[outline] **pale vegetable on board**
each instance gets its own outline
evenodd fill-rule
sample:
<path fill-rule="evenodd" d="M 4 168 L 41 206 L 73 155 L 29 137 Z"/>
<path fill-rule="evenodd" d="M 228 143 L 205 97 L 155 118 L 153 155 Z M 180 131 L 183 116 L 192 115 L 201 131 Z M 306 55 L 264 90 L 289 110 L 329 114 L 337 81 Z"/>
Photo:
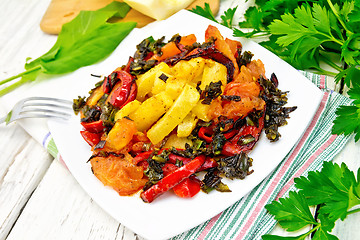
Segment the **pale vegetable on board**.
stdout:
<path fill-rule="evenodd" d="M 136 10 L 148 16 L 157 20 L 164 20 L 178 11 L 187 7 L 195 0 L 124 0 L 126 3 Z"/>

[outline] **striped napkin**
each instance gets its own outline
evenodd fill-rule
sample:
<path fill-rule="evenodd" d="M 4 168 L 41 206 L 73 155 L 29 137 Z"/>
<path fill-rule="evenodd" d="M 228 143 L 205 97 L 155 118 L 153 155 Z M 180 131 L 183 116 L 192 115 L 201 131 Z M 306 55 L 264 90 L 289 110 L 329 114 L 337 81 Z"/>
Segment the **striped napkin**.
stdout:
<path fill-rule="evenodd" d="M 174 240 L 187 239 L 242 239 L 246 240 L 261 239 L 261 236 L 270 232 L 277 223 L 271 215 L 266 210 L 264 206 L 279 198 L 287 195 L 289 191 L 294 190 L 294 178 L 307 174 L 307 172 L 321 169 L 322 161 L 331 161 L 337 153 L 339 153 L 349 139 L 349 137 L 333 135 L 331 133 L 332 122 L 336 116 L 335 111 L 339 105 L 351 105 L 351 100 L 346 97 L 335 92 L 327 89 L 326 82 L 326 76 L 313 74 L 306 72 L 302 72 L 304 75 L 323 91 L 323 96 L 318 110 L 308 128 L 298 143 L 274 171 L 246 196 L 224 211 L 211 219 L 196 227 L 173 238 Z M 62 161 L 51 134 L 48 132 L 43 139 L 42 144 L 52 156 Z"/>
<path fill-rule="evenodd" d="M 308 128 L 298 143 L 274 171 L 246 196 L 224 211 L 211 219 L 196 227 L 173 238 L 174 240 L 187 239 L 233 239 L 250 240 L 261 239 L 261 236 L 268 233 L 273 229 L 277 222 L 267 211 L 264 206 L 281 197 L 287 196 L 288 192 L 294 189 L 294 178 L 304 175 L 305 177 L 308 172 L 321 169 L 323 161 L 331 161 L 337 153 L 339 153 L 349 139 L 349 137 L 333 135 L 331 133 L 332 122 L 336 116 L 335 111 L 339 105 L 351 105 L 351 100 L 335 92 L 327 90 L 326 83 L 326 76 L 313 74 L 306 72 L 302 72 L 305 76 L 321 89 L 323 90 L 323 96 L 318 110 Z"/>

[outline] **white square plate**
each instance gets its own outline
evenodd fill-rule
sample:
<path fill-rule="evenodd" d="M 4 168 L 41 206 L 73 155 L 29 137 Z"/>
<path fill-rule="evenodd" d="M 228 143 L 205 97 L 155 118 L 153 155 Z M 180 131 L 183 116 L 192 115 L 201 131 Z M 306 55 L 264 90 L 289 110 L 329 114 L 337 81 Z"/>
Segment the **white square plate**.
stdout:
<path fill-rule="evenodd" d="M 250 156 L 254 159 L 253 166 L 254 173 L 243 180 L 226 181 L 232 191 L 228 193 L 213 192 L 206 194 L 201 192 L 191 199 L 181 199 L 170 193 L 166 193 L 150 204 L 144 203 L 138 195 L 130 197 L 122 197 L 110 188 L 106 187 L 92 174 L 90 164 L 86 162 L 91 155 L 90 148 L 80 135 L 81 126 L 77 116 L 67 122 L 49 121 L 49 128 L 62 157 L 72 174 L 93 199 L 106 211 L 117 220 L 138 234 L 149 239 L 163 239 L 172 237 L 198 225 L 216 215 L 230 206 L 240 199 L 262 181 L 267 175 L 271 173 L 297 142 L 307 127 L 314 115 L 320 103 L 322 92 L 296 70 L 279 58 L 259 45 L 246 39 L 237 39 L 242 42 L 244 50 L 250 50 L 254 55 L 254 59 L 261 59 L 265 65 L 266 73 L 268 78 L 273 72 L 277 75 L 279 82 L 279 88 L 283 91 L 289 91 L 289 98 L 287 106 L 298 106 L 297 110 L 291 114 L 288 125 L 280 128 L 281 138 L 277 143 L 270 143 L 263 134 Z M 61 78 L 66 80 L 68 88 L 66 95 L 76 99 L 78 95 L 85 95 L 99 79 L 90 76 L 90 74 L 101 74 L 108 75 L 117 67 L 127 63 L 128 57 L 133 55 L 136 50 L 135 46 L 145 38 L 152 36 L 156 39 L 165 36 L 169 39 L 175 34 L 185 35 L 195 33 L 199 42 L 203 42 L 205 30 L 209 24 L 216 25 L 224 37 L 232 38 L 231 30 L 188 11 L 181 11 L 164 21 L 155 23 L 141 29 L 134 30 L 119 46 L 110 57 L 98 64 L 78 70 Z"/>

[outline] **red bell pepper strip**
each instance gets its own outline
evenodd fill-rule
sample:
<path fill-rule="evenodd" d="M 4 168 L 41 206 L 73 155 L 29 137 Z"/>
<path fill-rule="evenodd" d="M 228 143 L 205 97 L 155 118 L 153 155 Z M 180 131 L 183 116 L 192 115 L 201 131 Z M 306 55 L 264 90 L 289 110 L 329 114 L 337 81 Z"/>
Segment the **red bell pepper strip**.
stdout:
<path fill-rule="evenodd" d="M 148 159 L 153 152 L 154 151 L 146 151 L 148 152 L 143 152 L 137 155 L 133 158 L 133 163 L 136 165 L 138 165 L 140 162 L 145 161 Z"/>
<path fill-rule="evenodd" d="M 130 102 L 135 100 L 136 99 L 137 91 L 137 86 L 135 82 L 133 82 L 130 88 L 130 92 L 129 95 L 127 99 L 119 108 L 122 108 L 123 107 Z"/>
<path fill-rule="evenodd" d="M 264 118 L 265 114 L 263 114 L 263 115 L 259 120 L 259 125 L 258 127 L 245 125 L 239 130 L 238 134 L 234 136 L 231 140 L 226 142 L 223 147 L 222 152 L 223 155 L 228 156 L 232 156 L 236 154 L 240 154 L 242 152 L 249 152 L 254 146 L 258 140 L 260 136 L 262 130 L 264 126 Z M 254 137 L 254 141 L 244 145 L 239 145 L 238 142 L 241 137 L 246 136 L 246 135 L 250 135 Z"/>
<path fill-rule="evenodd" d="M 211 168 L 219 166 L 218 165 L 218 163 L 213 158 L 207 157 L 206 158 L 204 163 L 198 170 L 198 172 L 200 172 L 207 169 Z"/>
<path fill-rule="evenodd" d="M 201 127 L 198 132 L 199 137 L 204 140 L 208 143 L 211 143 L 212 141 L 212 137 L 210 136 L 214 133 L 213 132 L 212 128 L 208 127 Z"/>
<path fill-rule="evenodd" d="M 112 90 L 108 98 L 110 103 L 114 106 L 120 108 L 127 100 L 130 94 L 131 86 L 133 85 L 134 81 L 134 80 L 133 76 L 129 74 L 129 73 L 122 70 L 118 70 L 120 71 L 116 71 L 120 80 L 120 81 L 116 83 L 116 84 Z"/>
<path fill-rule="evenodd" d="M 80 133 L 84 140 L 92 147 L 99 143 L 101 139 L 101 135 L 103 134 L 99 133 L 94 133 L 87 131 L 80 131 Z"/>
<path fill-rule="evenodd" d="M 84 128 L 85 130 L 90 132 L 93 133 L 98 133 L 103 132 L 104 127 L 103 125 L 103 121 L 101 120 L 97 120 L 99 121 L 89 122 L 81 122 L 81 124 Z"/>
<path fill-rule="evenodd" d="M 175 165 L 171 163 L 165 163 L 163 167 L 162 168 L 164 177 L 165 176 L 166 176 L 178 169 L 178 168 L 180 168 Z"/>
<path fill-rule="evenodd" d="M 182 162 L 183 164 L 184 165 L 190 162 L 191 160 L 191 158 L 188 158 L 176 155 L 177 154 L 171 154 L 173 153 L 169 154 L 168 158 L 169 156 L 169 158 L 168 162 L 173 164 L 177 164 L 176 163 L 177 160 Z"/>
<path fill-rule="evenodd" d="M 193 175 L 189 176 L 191 177 L 185 179 L 177 185 L 173 187 L 173 190 L 176 195 L 183 198 L 190 198 L 194 196 L 200 191 L 201 187 L 201 182 L 198 178 Z"/>
<path fill-rule="evenodd" d="M 200 155 L 192 160 L 192 161 L 185 165 L 184 165 L 168 175 L 163 178 L 155 184 L 145 191 L 143 191 L 140 195 L 140 196 L 144 202 L 150 203 L 156 198 L 173 187 L 178 184 L 183 180 L 187 178 L 198 170 L 204 162 L 205 161 L 205 157 L 204 155 Z"/>
<path fill-rule="evenodd" d="M 199 172 L 213 167 L 217 167 L 218 165 L 218 164 L 213 158 L 207 157 L 206 158 L 203 164 L 198 170 L 197 172 Z M 184 165 L 190 162 L 191 160 L 191 158 L 188 158 L 176 155 L 177 154 L 169 154 L 169 158 L 168 162 L 174 164 L 176 163 L 176 160 L 182 161 L 183 165 Z"/>
<path fill-rule="evenodd" d="M 110 75 L 106 77 L 103 82 L 102 87 L 104 93 L 108 94 L 111 90 L 113 86 L 112 86 L 110 78 Z"/>
<path fill-rule="evenodd" d="M 126 73 L 130 73 L 130 67 L 132 62 L 134 62 L 134 58 L 130 56 L 127 64 L 124 68 L 123 71 L 128 72 Z"/>

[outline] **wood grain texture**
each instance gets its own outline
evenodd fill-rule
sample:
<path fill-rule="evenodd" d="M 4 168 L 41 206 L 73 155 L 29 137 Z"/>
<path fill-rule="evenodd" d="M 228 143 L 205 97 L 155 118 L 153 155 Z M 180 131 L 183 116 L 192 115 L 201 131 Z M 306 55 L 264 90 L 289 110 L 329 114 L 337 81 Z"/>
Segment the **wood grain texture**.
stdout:
<path fill-rule="evenodd" d="M 101 8 L 107 5 L 114 0 L 52 0 L 41 21 L 40 26 L 43 31 L 50 34 L 58 34 L 60 31 L 63 24 L 68 22 L 75 18 L 81 10 L 96 10 Z M 140 28 L 156 20 L 143 14 L 133 9 L 132 8 L 124 19 L 119 20 L 119 22 L 126 22 L 133 21 L 137 22 L 137 27 Z M 214 14 L 218 13 L 220 2 L 220 0 L 196 0 L 186 9 L 191 9 L 198 5 L 203 7 L 205 3 L 209 3 L 210 7 Z M 117 1 L 123 2 L 119 0 Z"/>
<path fill-rule="evenodd" d="M 37 143 L 16 123 L 9 126 L 0 125 L 0 239 L 37 239 L 73 239 L 128 240 L 143 239 L 116 221 L 105 212 L 86 194 L 66 168 L 56 161 L 52 161 L 51 157 L 44 151 L 41 145 Z M 43 33 L 39 26 L 42 17 L 50 3 L 50 0 L 1 0 L 0 5 L 1 12 L 0 19 L 0 80 L 24 70 L 23 65 L 27 56 L 35 58 L 46 52 L 56 40 L 56 36 Z M 345 221 L 338 221 L 332 232 L 342 240 L 360 239 L 357 227 L 360 220 L 360 213 L 349 216 Z M 336 158 L 336 162 L 346 162 L 353 171 L 359 167 L 360 144 L 351 140 Z M 243 11 L 253 1 L 221 0 L 220 13 L 231 7 L 241 4 L 236 13 L 235 19 L 242 19 Z M 273 232 L 280 235 L 289 235 L 278 226 Z M 328 86 L 336 86 L 330 78 Z M 5 114 L 0 105 L 0 114 Z"/>
<path fill-rule="evenodd" d="M 135 234 L 122 226 L 99 207 L 83 190 L 65 167 L 57 161 L 54 161 L 36 190 L 31 197 L 13 228 L 7 239 L 23 239 L 25 232 L 30 239 L 90 239 L 124 239 L 124 235 L 129 236 L 125 239 L 135 238 Z"/>
<path fill-rule="evenodd" d="M 16 126 L 3 127 L 0 127 L 1 137 L 0 146 L 6 146 L 1 148 L 0 166 L 2 171 L 0 179 L 0 239 L 5 239 L 20 214 L 22 209 L 26 204 L 32 193 L 37 187 L 39 183 L 42 179 L 50 164 L 52 159 L 45 149 L 34 140 L 21 128 Z"/>

